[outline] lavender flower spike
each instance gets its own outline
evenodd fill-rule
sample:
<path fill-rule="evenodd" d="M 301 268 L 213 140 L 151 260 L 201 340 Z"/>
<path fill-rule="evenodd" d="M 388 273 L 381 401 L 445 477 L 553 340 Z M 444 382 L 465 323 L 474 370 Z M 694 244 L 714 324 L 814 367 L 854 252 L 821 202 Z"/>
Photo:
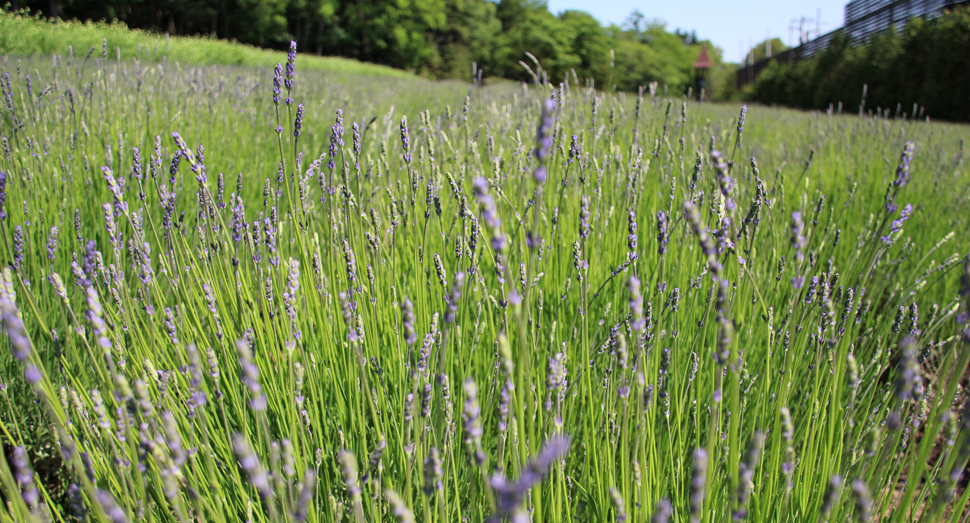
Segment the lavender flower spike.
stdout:
<path fill-rule="evenodd" d="M 111 494 L 103 490 L 97 490 L 96 493 L 97 501 L 108 518 L 113 523 L 128 523 L 129 521 L 128 517 L 124 510 L 117 503 Z"/>
<path fill-rule="evenodd" d="M 908 141 L 905 145 L 900 159 L 900 163 L 896 171 L 896 177 L 893 183 L 894 186 L 899 187 L 905 186 L 909 178 L 910 167 L 915 147 L 914 142 Z"/>
<path fill-rule="evenodd" d="M 299 138 L 301 134 L 302 127 L 304 115 L 304 104 L 300 103 L 297 108 L 297 111 L 294 124 L 294 137 Z"/>
<path fill-rule="evenodd" d="M 553 130 L 554 120 L 555 102 L 551 97 L 544 101 L 539 124 L 537 130 L 535 157 L 538 163 L 533 175 L 534 180 L 537 185 L 543 185 L 547 178 L 547 174 L 546 165 L 551 154 L 552 150 L 553 140 L 551 135 Z"/>
<path fill-rule="evenodd" d="M 635 275 L 631 275 L 627 284 L 627 290 L 629 294 L 629 305 L 631 313 L 631 329 L 636 332 L 642 331 L 645 326 L 643 307 L 643 298 L 640 289 L 640 281 Z"/>
<path fill-rule="evenodd" d="M 739 116 L 737 126 L 737 142 L 736 144 L 738 148 L 742 147 L 742 137 L 747 109 L 747 105 L 742 105 Z"/>
<path fill-rule="evenodd" d="M 251 345 L 244 337 L 236 341 L 236 345 L 243 382 L 250 391 L 251 395 L 250 404 L 254 411 L 260 411 L 265 410 L 267 403 L 266 397 L 263 393 L 258 379 L 259 371 L 252 358 Z"/>
<path fill-rule="evenodd" d="M 268 499 L 274 496 L 270 485 L 268 473 L 262 465 L 246 438 L 240 434 L 237 433 L 232 436 L 232 446 L 239 462 L 239 466 L 247 475 L 251 484 L 256 488 L 262 498 Z"/>
<path fill-rule="evenodd" d="M 20 486 L 23 500 L 31 510 L 36 510 L 39 499 L 39 494 L 34 479 L 34 474 L 23 446 L 18 446 L 13 449 L 11 462 L 10 462 L 14 478 Z"/>
<path fill-rule="evenodd" d="M 708 455 L 705 449 L 697 448 L 693 455 L 693 460 L 692 473 L 690 487 L 690 507 L 691 521 L 695 523 L 700 521 L 700 514 L 704 504 L 707 476 L 707 469 Z"/>
<path fill-rule="evenodd" d="M 7 214 L 5 208 L 5 203 L 7 195 L 7 175 L 4 171 L 0 171 L 0 221 L 6 220 Z"/>
<path fill-rule="evenodd" d="M 898 219 L 893 221 L 891 224 L 889 233 L 885 236 L 881 238 L 882 243 L 891 246 L 895 241 L 897 233 L 901 230 L 904 223 L 912 214 L 913 208 L 911 204 L 907 204 L 902 210 Z"/>
<path fill-rule="evenodd" d="M 539 454 L 527 464 L 519 479 L 514 482 L 509 481 L 500 473 L 495 473 L 489 482 L 496 497 L 495 513 L 485 520 L 489 523 L 498 523 L 507 517 L 510 523 L 528 523 L 530 519 L 524 505 L 524 501 L 530 489 L 547 475 L 554 462 L 563 459 L 569 450 L 570 442 L 567 436 L 552 436 L 541 448 Z"/>
<path fill-rule="evenodd" d="M 391 510 L 390 510 L 397 523 L 414 523 L 414 518 L 413 513 L 409 510 L 404 501 L 396 492 L 390 489 L 385 489 L 385 497 Z"/>
<path fill-rule="evenodd" d="M 273 101 L 274 105 L 278 106 L 281 99 L 282 89 L 281 91 L 282 81 L 282 77 L 283 69 L 281 64 L 277 63 L 274 70 L 273 89 Z"/>

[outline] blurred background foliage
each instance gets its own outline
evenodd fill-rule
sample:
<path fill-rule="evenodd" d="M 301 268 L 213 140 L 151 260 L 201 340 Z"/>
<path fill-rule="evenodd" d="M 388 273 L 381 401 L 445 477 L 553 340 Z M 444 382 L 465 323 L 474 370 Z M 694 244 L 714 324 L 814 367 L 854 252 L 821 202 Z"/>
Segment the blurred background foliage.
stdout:
<path fill-rule="evenodd" d="M 433 78 L 470 78 L 474 63 L 486 76 L 529 82 L 532 77 L 519 61 L 534 65 L 525 53 L 534 54 L 551 81 L 557 83 L 574 72 L 580 81 L 592 80 L 598 88 L 633 91 L 654 81 L 672 93 L 686 93 L 693 84 L 693 64 L 705 44 L 716 67 L 708 74 L 708 98 L 718 100 L 737 98 L 732 65 L 721 62 L 722 52 L 693 33 L 669 30 L 664 24 L 635 10 L 624 24 L 605 26 L 586 12 L 569 10 L 555 15 L 542 0 L 373 0 L 365 2 L 321 0 L 15 0 L 7 8 L 24 9 L 50 18 L 121 22 L 130 28 L 177 35 L 204 35 L 282 51 L 295 39 L 301 52 L 348 58 L 395 67 Z"/>
<path fill-rule="evenodd" d="M 792 64 L 772 62 L 743 93 L 746 99 L 762 103 L 809 109 L 843 106 L 846 111 L 857 112 L 865 99 L 864 111 L 880 109 L 893 111 L 894 115 L 902 112 L 964 122 L 970 120 L 970 32 L 970 6 L 958 8 L 931 21 L 915 17 L 900 31 L 893 28 L 877 35 L 865 45 L 853 45 L 844 37 L 837 37 L 825 52 L 813 58 Z M 913 109 L 916 103 L 923 109 Z M 867 86 L 864 97 L 863 85 Z"/>

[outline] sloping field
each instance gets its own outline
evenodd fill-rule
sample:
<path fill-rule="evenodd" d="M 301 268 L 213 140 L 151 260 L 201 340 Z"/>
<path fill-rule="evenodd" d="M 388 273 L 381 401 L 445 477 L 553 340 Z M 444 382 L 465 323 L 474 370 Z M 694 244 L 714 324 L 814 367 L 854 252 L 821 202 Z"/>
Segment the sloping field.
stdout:
<path fill-rule="evenodd" d="M 48 21 L 42 18 L 23 15 L 0 9 L 0 54 L 15 56 L 59 55 L 67 57 L 72 54 L 80 60 L 90 52 L 96 57 L 106 50 L 110 58 L 140 59 L 146 62 L 168 61 L 194 65 L 241 65 L 267 67 L 286 62 L 286 53 L 262 49 L 247 45 L 213 38 L 171 36 L 130 29 L 120 23 L 65 21 Z M 296 61 L 301 70 L 317 70 L 335 73 L 403 78 L 414 77 L 411 73 L 389 67 L 336 57 L 322 57 L 301 54 Z"/>

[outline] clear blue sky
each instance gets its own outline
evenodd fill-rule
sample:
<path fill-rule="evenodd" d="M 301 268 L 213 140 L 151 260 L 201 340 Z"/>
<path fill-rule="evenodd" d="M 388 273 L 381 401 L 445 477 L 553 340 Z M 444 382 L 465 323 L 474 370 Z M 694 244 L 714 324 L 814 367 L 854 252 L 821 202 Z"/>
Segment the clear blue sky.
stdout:
<path fill-rule="evenodd" d="M 763 41 L 769 33 L 789 45 L 789 28 L 793 20 L 803 17 L 814 19 L 821 8 L 822 34 L 842 26 L 844 7 L 848 0 L 675 0 L 671 1 L 617 0 L 547 0 L 549 8 L 554 14 L 569 9 L 585 10 L 603 23 L 621 25 L 635 8 L 644 14 L 646 19 L 658 19 L 666 22 L 668 30 L 695 30 L 699 38 L 709 40 L 725 51 L 726 61 L 739 62 L 741 58 L 739 44 L 743 45 L 745 54 L 749 48 L 749 42 L 756 43 Z M 817 25 L 813 22 L 805 25 L 814 33 Z M 792 32 L 795 45 L 798 41 L 798 28 Z"/>

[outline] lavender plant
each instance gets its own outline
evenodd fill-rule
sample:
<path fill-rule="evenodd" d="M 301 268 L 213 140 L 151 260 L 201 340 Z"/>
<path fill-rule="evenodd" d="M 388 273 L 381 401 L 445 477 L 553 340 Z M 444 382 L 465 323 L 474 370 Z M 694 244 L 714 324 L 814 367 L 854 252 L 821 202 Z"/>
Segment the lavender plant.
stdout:
<path fill-rule="evenodd" d="M 970 493 L 962 476 L 970 456 L 970 415 L 963 378 L 970 359 L 969 177 L 962 162 L 967 127 L 883 118 L 698 104 L 676 98 L 645 104 L 622 93 L 601 93 L 573 77 L 560 84 L 515 85 L 350 78 L 304 70 L 294 48 L 276 68 L 199 68 L 98 57 L 98 68 L 71 54 L 48 61 L 1 58 L 16 118 L 0 123 L 6 153 L 0 160 L 0 315 L 4 332 L 0 362 L 0 438 L 8 451 L 0 462 L 1 520 L 331 522 L 566 521 L 962 521 Z M 51 455 L 65 471 L 56 482 L 39 466 Z"/>

